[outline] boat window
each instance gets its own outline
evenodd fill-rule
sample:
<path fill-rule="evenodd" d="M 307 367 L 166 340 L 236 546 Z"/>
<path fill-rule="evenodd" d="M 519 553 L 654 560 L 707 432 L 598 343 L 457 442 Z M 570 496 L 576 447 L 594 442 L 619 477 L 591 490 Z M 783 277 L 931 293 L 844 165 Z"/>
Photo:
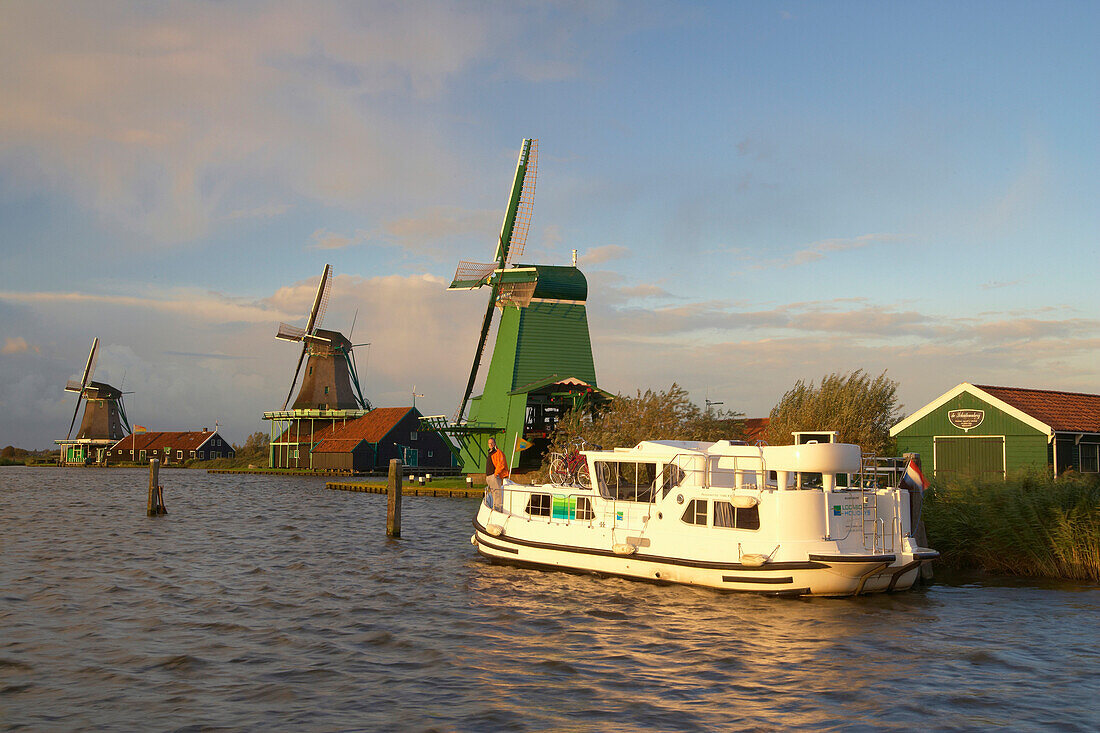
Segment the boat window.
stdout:
<path fill-rule="evenodd" d="M 577 497 L 576 502 L 575 518 L 579 520 L 589 520 L 594 519 L 595 515 L 589 498 L 585 497 Z"/>
<path fill-rule="evenodd" d="M 550 516 L 551 512 L 551 494 L 532 494 L 526 508 L 526 512 L 532 516 Z"/>
<path fill-rule="evenodd" d="M 685 471 L 681 468 L 673 464 L 665 464 L 662 469 L 662 476 L 661 480 L 662 492 L 662 499 L 666 496 L 672 488 L 679 486 L 683 481 L 686 475 Z"/>
<path fill-rule="evenodd" d="M 655 489 L 657 478 L 657 463 L 614 461 L 595 461 L 597 482 L 601 495 L 605 498 L 617 500 L 651 503 L 655 500 Z"/>
<path fill-rule="evenodd" d="M 707 500 L 701 499 L 696 499 L 689 502 L 682 517 L 682 521 L 689 524 L 700 525 L 707 525 Z"/>
<path fill-rule="evenodd" d="M 748 508 L 735 508 L 730 502 L 720 501 L 714 501 L 714 526 L 750 530 L 756 530 L 760 529 L 759 506 Z"/>

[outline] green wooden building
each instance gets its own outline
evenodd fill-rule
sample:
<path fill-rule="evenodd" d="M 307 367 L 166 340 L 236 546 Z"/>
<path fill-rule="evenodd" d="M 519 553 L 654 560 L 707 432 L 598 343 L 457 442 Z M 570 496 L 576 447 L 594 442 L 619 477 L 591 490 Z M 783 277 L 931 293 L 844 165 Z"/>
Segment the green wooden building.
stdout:
<path fill-rule="evenodd" d="M 548 437 L 561 415 L 583 404 L 612 397 L 597 386 L 585 304 L 588 292 L 587 280 L 576 266 L 576 249 L 572 266 L 514 264 L 513 259 L 523 252 L 532 213 L 538 141 L 524 139 L 500 235 L 492 263 L 460 262 L 449 290 L 488 289 L 489 296 L 466 388 L 452 421 L 442 416 L 424 417 L 420 424 L 445 436 L 465 474 L 485 472 L 488 440 L 494 437 L 512 466 L 536 467 L 548 444 Z M 471 397 L 480 369 L 494 314 L 500 310 L 500 320 L 483 392 Z M 522 447 L 521 438 L 530 449 L 517 456 Z"/>
<path fill-rule="evenodd" d="M 1022 469 L 1052 470 L 1056 475 L 1069 470 L 1094 474 L 1100 471 L 1100 395 L 962 383 L 895 425 L 889 433 L 898 440 L 898 451 L 919 453 L 926 475 L 944 476 L 967 474 L 983 477 L 1003 477 Z"/>

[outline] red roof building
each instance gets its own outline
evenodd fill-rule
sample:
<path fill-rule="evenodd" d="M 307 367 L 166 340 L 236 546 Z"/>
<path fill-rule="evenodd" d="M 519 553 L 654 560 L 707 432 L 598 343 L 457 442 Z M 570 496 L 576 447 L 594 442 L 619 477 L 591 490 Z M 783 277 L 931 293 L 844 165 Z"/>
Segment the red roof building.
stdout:
<path fill-rule="evenodd" d="M 931 461 L 933 475 L 964 473 L 1003 477 L 1016 470 L 1039 468 L 1053 470 L 1056 475 L 1068 470 L 1086 473 L 1100 473 L 1100 395 L 1084 393 L 962 383 L 892 427 L 890 434 L 898 439 L 899 450 L 921 454 L 926 476 Z"/>
<path fill-rule="evenodd" d="M 209 460 L 217 458 L 231 458 L 235 456 L 235 449 L 221 437 L 218 431 L 204 430 L 175 432 L 160 431 L 132 433 L 116 443 L 107 450 L 107 462 L 137 462 L 144 463 L 154 458 L 159 458 L 163 464 L 180 463 L 190 460 Z"/>
<path fill-rule="evenodd" d="M 421 413 L 414 407 L 374 408 L 359 418 L 316 424 L 315 428 L 308 427 L 308 423 L 300 422 L 277 438 L 277 445 L 298 443 L 293 448 L 272 453 L 274 467 L 291 467 L 330 471 L 365 472 L 385 470 L 393 458 L 401 459 L 405 466 L 432 467 L 444 468 L 452 466 L 452 452 L 437 432 L 421 430 L 419 424 Z"/>

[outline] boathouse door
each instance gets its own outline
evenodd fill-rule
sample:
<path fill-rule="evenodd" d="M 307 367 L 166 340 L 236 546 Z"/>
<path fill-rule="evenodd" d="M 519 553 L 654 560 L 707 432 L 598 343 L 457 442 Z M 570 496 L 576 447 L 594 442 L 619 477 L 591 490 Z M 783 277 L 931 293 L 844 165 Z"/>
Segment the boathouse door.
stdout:
<path fill-rule="evenodd" d="M 980 478 L 1005 478 L 1005 436 L 935 436 L 934 441 L 934 475 L 940 477 L 948 477 L 966 474 Z"/>

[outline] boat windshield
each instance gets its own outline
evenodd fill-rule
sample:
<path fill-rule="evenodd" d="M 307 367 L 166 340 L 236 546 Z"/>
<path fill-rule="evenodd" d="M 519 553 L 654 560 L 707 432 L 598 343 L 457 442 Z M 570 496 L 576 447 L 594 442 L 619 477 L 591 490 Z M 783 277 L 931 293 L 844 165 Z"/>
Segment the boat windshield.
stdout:
<path fill-rule="evenodd" d="M 655 501 L 655 490 L 657 486 L 657 462 L 595 461 L 597 484 L 602 497 L 613 500 L 651 503 Z"/>

